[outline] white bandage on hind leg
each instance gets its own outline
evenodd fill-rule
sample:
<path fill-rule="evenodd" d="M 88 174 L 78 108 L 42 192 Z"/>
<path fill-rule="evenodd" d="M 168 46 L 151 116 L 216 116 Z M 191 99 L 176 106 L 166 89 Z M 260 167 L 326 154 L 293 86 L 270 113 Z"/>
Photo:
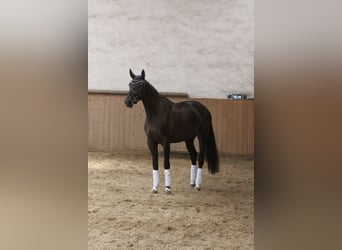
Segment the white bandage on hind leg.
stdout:
<path fill-rule="evenodd" d="M 197 170 L 196 183 L 196 187 L 200 187 L 202 183 L 202 168 L 198 168 Z"/>
<path fill-rule="evenodd" d="M 165 186 L 167 187 L 171 187 L 171 180 L 170 169 L 166 169 L 164 170 L 165 180 Z"/>
<path fill-rule="evenodd" d="M 159 185 L 159 171 L 157 170 L 153 170 L 153 189 L 154 189 L 156 190 Z"/>
<path fill-rule="evenodd" d="M 191 165 L 190 178 L 190 184 L 194 185 L 196 180 L 197 172 L 197 166 L 195 165 Z"/>

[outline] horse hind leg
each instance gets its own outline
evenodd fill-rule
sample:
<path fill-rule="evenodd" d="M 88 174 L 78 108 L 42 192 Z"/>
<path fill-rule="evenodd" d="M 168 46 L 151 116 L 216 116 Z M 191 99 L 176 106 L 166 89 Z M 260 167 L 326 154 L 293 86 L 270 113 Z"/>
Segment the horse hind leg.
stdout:
<path fill-rule="evenodd" d="M 206 138 L 202 136 L 200 136 L 198 137 L 199 143 L 198 165 L 198 167 L 196 175 L 195 188 L 195 190 L 200 191 L 202 182 L 202 169 L 204 162 L 205 144 L 205 140 Z"/>
<path fill-rule="evenodd" d="M 191 161 L 190 178 L 190 185 L 191 187 L 195 187 L 196 176 L 197 174 L 197 164 L 196 166 L 197 158 L 197 154 L 196 150 L 194 146 L 194 137 L 186 141 L 186 147 L 190 155 Z"/>
<path fill-rule="evenodd" d="M 164 149 L 164 167 L 165 185 L 165 193 L 167 194 L 171 194 L 171 180 L 170 167 L 170 163 L 169 159 L 170 155 L 170 144 L 168 143 L 164 143 L 163 147 Z"/>

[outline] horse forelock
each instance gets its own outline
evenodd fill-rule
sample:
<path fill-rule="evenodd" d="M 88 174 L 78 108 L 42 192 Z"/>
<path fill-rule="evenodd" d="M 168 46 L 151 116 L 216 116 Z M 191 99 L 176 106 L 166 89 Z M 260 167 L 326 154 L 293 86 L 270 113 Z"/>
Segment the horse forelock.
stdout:
<path fill-rule="evenodd" d="M 130 82 L 133 84 L 137 84 L 142 83 L 140 84 L 145 83 L 145 80 L 143 79 L 134 79 Z"/>

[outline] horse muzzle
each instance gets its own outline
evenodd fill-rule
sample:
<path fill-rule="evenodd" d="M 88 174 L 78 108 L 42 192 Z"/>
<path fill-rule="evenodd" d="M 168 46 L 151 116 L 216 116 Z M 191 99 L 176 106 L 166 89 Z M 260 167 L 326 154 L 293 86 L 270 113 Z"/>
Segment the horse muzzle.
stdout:
<path fill-rule="evenodd" d="M 130 95 L 126 97 L 125 101 L 126 107 L 131 108 L 132 108 L 134 103 Z"/>

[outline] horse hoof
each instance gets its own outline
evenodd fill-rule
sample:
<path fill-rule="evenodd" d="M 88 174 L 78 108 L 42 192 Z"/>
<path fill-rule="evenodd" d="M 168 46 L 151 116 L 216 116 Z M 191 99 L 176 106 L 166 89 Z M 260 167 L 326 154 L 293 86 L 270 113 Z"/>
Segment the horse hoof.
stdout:
<path fill-rule="evenodd" d="M 201 190 L 200 186 L 196 186 L 195 189 L 196 191 L 200 191 Z"/>
<path fill-rule="evenodd" d="M 190 187 L 194 188 L 195 186 L 195 184 L 190 184 L 189 183 Z"/>
<path fill-rule="evenodd" d="M 166 187 L 165 192 L 168 196 L 169 195 L 171 194 L 171 189 L 167 188 Z"/>
<path fill-rule="evenodd" d="M 157 189 L 153 188 L 152 187 L 151 193 L 156 194 L 154 193 L 158 193 Z"/>

